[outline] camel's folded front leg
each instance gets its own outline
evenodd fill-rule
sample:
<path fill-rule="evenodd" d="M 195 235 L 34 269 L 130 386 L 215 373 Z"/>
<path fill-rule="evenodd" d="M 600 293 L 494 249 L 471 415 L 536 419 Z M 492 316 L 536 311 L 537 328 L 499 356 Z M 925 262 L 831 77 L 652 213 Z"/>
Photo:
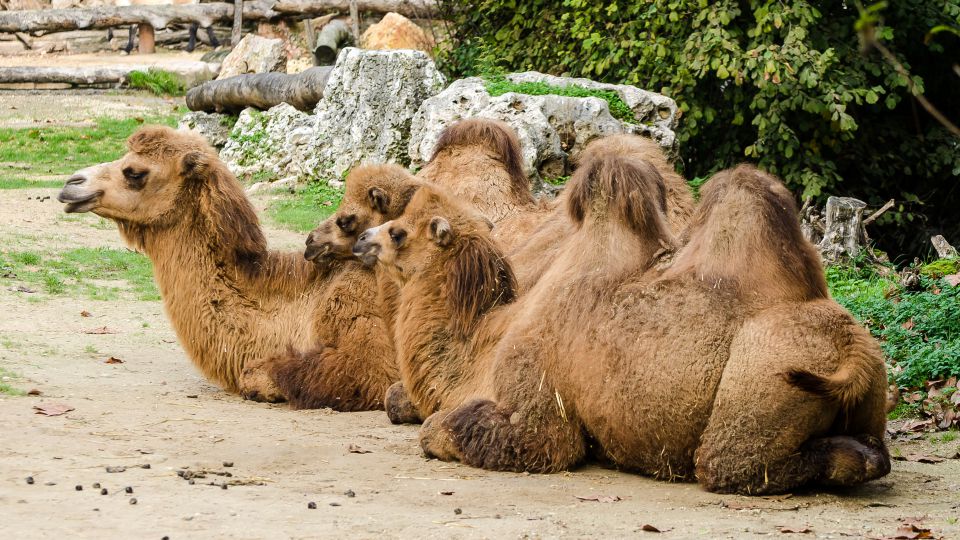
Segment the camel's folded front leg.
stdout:
<path fill-rule="evenodd" d="M 247 363 L 241 373 L 238 382 L 240 395 L 246 399 L 254 401 L 277 403 L 286 401 L 285 396 L 273 381 L 268 370 L 271 359 L 257 359 Z"/>
<path fill-rule="evenodd" d="M 403 386 L 402 382 L 396 382 L 388 388 L 384 400 L 385 407 L 388 417 L 393 424 L 414 424 L 423 422 L 423 419 L 418 409 L 411 400 L 408 394 Z"/>

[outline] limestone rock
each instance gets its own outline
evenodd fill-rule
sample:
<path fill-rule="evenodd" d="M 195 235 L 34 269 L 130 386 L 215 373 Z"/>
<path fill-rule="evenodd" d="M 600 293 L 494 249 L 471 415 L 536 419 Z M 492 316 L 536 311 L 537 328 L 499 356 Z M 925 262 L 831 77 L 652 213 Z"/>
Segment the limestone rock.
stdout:
<path fill-rule="evenodd" d="M 476 77 L 459 80 L 434 97 L 425 101 L 414 118 L 410 136 L 409 153 L 412 165 L 421 165 L 429 160 L 440 134 L 447 125 L 465 118 L 480 117 L 504 121 L 517 131 L 522 149 L 525 172 L 538 184 L 540 179 L 569 175 L 571 170 L 571 162 L 590 140 L 610 134 L 631 133 L 647 135 L 658 141 L 667 151 L 672 151 L 676 142 L 677 105 L 671 98 L 629 86 L 598 83 L 585 79 L 563 78 L 532 72 L 507 75 L 511 82 L 541 82 L 554 86 L 578 85 L 586 88 L 616 92 L 635 114 L 635 123 L 624 122 L 612 116 L 607 101 L 598 97 L 571 97 L 555 95 L 531 95 L 510 92 L 496 97 L 490 95 L 482 78 Z"/>
<path fill-rule="evenodd" d="M 228 115 L 220 113 L 190 112 L 181 117 L 177 129 L 196 132 L 205 138 L 215 148 L 221 148 L 226 144 L 233 126 L 234 118 Z"/>
<path fill-rule="evenodd" d="M 958 258 L 958 251 L 950 244 L 947 241 L 942 235 L 936 235 L 931 238 L 931 242 L 938 254 L 939 258 Z"/>
<path fill-rule="evenodd" d="M 256 180 L 297 180 L 307 175 L 303 162 L 299 160 L 313 135 L 316 123 L 314 117 L 298 110 L 285 103 L 262 112 L 252 108 L 246 109 L 240 114 L 219 156 L 241 181 Z"/>
<path fill-rule="evenodd" d="M 408 164 L 407 148 L 413 117 L 423 102 L 440 91 L 445 81 L 430 58 L 424 52 L 408 50 L 384 51 L 371 51 L 354 48 L 344 48 L 341 52 L 325 87 L 323 97 L 315 109 L 316 121 L 315 135 L 303 160 L 312 174 L 328 180 L 337 179 L 350 168 L 365 161 Z"/>
<path fill-rule="evenodd" d="M 268 39 L 252 34 L 247 34 L 238 44 L 224 59 L 221 65 L 220 72 L 217 78 L 219 80 L 238 75 L 250 73 L 285 72 L 287 57 L 284 48 L 284 42 L 280 39 Z"/>
<path fill-rule="evenodd" d="M 817 246 L 823 260 L 828 265 L 833 265 L 845 260 L 856 259 L 864 248 L 864 238 L 863 213 L 866 206 L 865 202 L 849 197 L 832 197 L 828 198 L 824 212 L 825 216 L 825 229 L 823 237 Z"/>
<path fill-rule="evenodd" d="M 408 49 L 419 50 L 431 55 L 434 43 L 422 28 L 407 18 L 399 14 L 391 12 L 385 15 L 379 22 L 369 27 L 361 37 L 361 47 L 370 50 L 385 50 Z"/>

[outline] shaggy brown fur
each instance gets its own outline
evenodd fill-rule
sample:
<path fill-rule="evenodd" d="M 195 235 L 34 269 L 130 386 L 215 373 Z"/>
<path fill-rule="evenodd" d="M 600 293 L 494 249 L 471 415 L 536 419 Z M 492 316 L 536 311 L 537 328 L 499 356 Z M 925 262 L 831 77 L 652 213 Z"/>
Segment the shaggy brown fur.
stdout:
<path fill-rule="evenodd" d="M 291 350 L 286 355 L 266 363 L 269 375 L 294 408 L 314 408 L 328 406 L 337 388 L 350 388 L 342 384 L 332 388 L 330 372 L 334 371 L 348 378 L 363 374 L 357 367 L 375 358 L 377 366 L 391 365 L 381 371 L 376 388 L 370 388 L 378 400 L 383 398 L 390 384 L 398 381 L 390 322 L 389 298 L 381 301 L 377 277 L 373 270 L 360 264 L 351 252 L 359 234 L 368 228 L 399 216 L 421 183 L 398 165 L 365 165 L 353 169 L 347 177 L 345 194 L 338 211 L 309 234 L 304 257 L 323 268 L 330 266 L 332 260 L 340 261 L 339 271 L 331 277 L 329 301 L 344 307 L 339 312 L 346 315 L 344 320 L 331 321 L 317 329 L 318 342 L 323 346 L 307 353 Z M 397 412 L 397 417 L 408 418 L 404 414 Z"/>
<path fill-rule="evenodd" d="M 810 483 L 851 485 L 887 474 L 890 460 L 883 445 L 885 374 L 879 348 L 843 309 L 811 288 L 803 301 L 774 297 L 764 306 L 740 286 L 702 280 L 695 270 L 666 275 L 650 265 L 673 238 L 662 212 L 663 177 L 642 160 L 605 156 L 586 159 L 572 181 L 568 208 L 577 225 L 540 281 L 518 301 L 506 305 L 510 268 L 473 213 L 432 189 L 418 191 L 402 217 L 367 232 L 356 248 L 370 254 L 401 283 L 396 334 L 402 380 L 412 400 L 428 418 L 421 431 L 421 443 L 427 454 L 492 469 L 547 472 L 572 467 L 585 457 L 588 439 L 595 440 L 603 455 L 619 467 L 666 479 L 698 479 L 708 490 L 747 493 L 776 493 Z M 690 250 L 717 244 L 709 213 L 747 214 L 733 241 L 797 236 L 800 225 L 779 215 L 786 208 L 748 188 L 760 172 L 739 168 L 727 189 L 755 194 L 706 206 L 677 260 L 698 260 Z M 734 246 L 726 252 L 707 252 L 699 268 L 713 259 L 739 256 Z M 805 248 L 783 242 L 778 247 L 799 260 Z M 766 280 L 784 280 L 776 265 L 766 265 Z M 479 289 L 472 294 L 450 283 L 468 283 Z M 468 272 L 471 276 L 450 277 L 449 272 Z"/>
<path fill-rule="evenodd" d="M 204 375 L 227 390 L 272 399 L 283 397 L 261 377 L 251 377 L 244 388 L 243 370 L 281 353 L 290 345 L 297 350 L 316 350 L 320 343 L 336 347 L 340 338 L 372 352 L 379 348 L 366 337 L 381 323 L 362 306 L 339 302 L 339 291 L 359 288 L 361 283 L 331 282 L 331 276 L 338 275 L 338 263 L 319 270 L 298 254 L 269 252 L 254 211 L 240 184 L 201 137 L 163 127 L 144 127 L 128 139 L 129 152 L 120 159 L 80 171 L 67 182 L 59 197 L 68 212 L 92 212 L 117 222 L 122 236 L 134 247 L 145 252 L 152 261 L 165 308 L 180 341 L 193 362 Z M 397 376 L 393 360 L 373 357 L 358 359 L 359 364 L 330 366 L 331 407 L 346 410 L 382 407 L 383 392 Z M 318 343 L 321 329 L 327 333 Z"/>

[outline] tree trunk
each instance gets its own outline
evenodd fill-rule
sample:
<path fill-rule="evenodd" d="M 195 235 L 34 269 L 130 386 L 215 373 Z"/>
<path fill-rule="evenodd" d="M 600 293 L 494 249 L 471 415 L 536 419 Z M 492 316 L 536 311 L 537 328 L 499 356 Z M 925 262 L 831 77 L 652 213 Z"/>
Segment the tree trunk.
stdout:
<path fill-rule="evenodd" d="M 234 9 L 233 18 L 233 23 L 231 37 L 231 46 L 236 48 L 242 37 L 242 29 L 244 8 L 239 10 Z M 234 0 L 238 2 L 243 0 Z"/>
<path fill-rule="evenodd" d="M 350 29 L 344 21 L 337 19 L 331 21 L 322 28 L 318 34 L 313 50 L 316 65 L 321 66 L 334 64 L 341 47 L 350 42 L 352 35 Z"/>
<path fill-rule="evenodd" d="M 867 204 L 857 199 L 845 197 L 829 197 L 825 209 L 825 231 L 822 239 L 817 246 L 825 263 L 829 265 L 835 264 L 845 259 L 852 259 L 858 257 L 863 247 L 863 212 Z"/>
<path fill-rule="evenodd" d="M 935 235 L 930 239 L 933 245 L 938 254 L 939 258 L 958 258 L 958 253 L 957 249 L 950 245 L 942 235 Z"/>
<path fill-rule="evenodd" d="M 165 28 L 171 24 L 182 24 L 197 23 L 202 27 L 207 27 L 218 21 L 231 21 L 234 16 L 234 6 L 223 1 L 202 4 L 166 6 L 104 6 L 91 8 L 51 9 L 24 11 L 0 11 L 0 32 L 22 32 L 65 31 L 81 29 L 106 28 L 136 24 L 148 24 L 155 29 Z M 243 2 L 242 19 L 256 21 L 288 16 L 315 15 L 350 10 L 350 0 L 255 0 Z M 431 18 L 439 14 L 435 0 L 358 0 L 359 11 L 370 11 L 383 13 L 394 11 L 410 18 Z"/>
<path fill-rule="evenodd" d="M 154 29 L 150 24 L 142 23 L 138 25 L 139 46 L 138 50 L 140 54 L 153 54 L 155 51 L 155 34 Z"/>
<path fill-rule="evenodd" d="M 324 87 L 332 69 L 331 65 L 311 68 L 299 74 L 267 73 L 240 75 L 217 81 L 212 81 L 191 89 L 186 96 L 186 104 L 192 111 L 219 112 L 237 112 L 249 106 L 264 110 L 284 102 L 302 111 L 311 111 L 322 97 Z"/>

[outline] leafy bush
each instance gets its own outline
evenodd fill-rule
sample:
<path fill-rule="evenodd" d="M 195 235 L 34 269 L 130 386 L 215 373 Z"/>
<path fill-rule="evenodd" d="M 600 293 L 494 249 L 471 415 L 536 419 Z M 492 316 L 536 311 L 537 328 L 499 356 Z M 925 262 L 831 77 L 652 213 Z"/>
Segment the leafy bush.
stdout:
<path fill-rule="evenodd" d="M 925 235 L 904 227 L 926 227 L 960 239 L 960 225 L 952 211 L 960 202 L 960 142 L 913 102 L 911 85 L 955 120 L 958 108 L 948 108 L 960 93 L 960 79 L 952 72 L 960 37 L 948 31 L 929 34 L 937 26 L 960 27 L 960 0 L 906 0 L 871 9 L 884 17 L 873 33 L 912 72 L 910 82 L 877 54 L 862 54 L 855 25 L 861 19 L 854 3 L 803 0 L 750 2 L 691 0 L 649 0 L 641 3 L 600 0 L 472 0 L 464 1 L 440 0 L 446 17 L 452 21 L 452 45 L 440 54 L 441 68 L 454 75 L 530 70 L 636 85 L 676 98 L 682 112 L 678 135 L 684 173 L 689 177 L 703 177 L 747 159 L 780 176 L 803 197 L 825 198 L 828 194 L 854 195 L 876 205 L 892 197 L 900 203 L 875 223 L 883 228 L 874 232 L 885 252 L 928 251 Z"/>
<path fill-rule="evenodd" d="M 182 78 L 176 74 L 165 70 L 150 68 L 146 71 L 133 71 L 128 74 L 128 83 L 131 88 L 147 90 L 157 95 L 183 96 L 186 91 L 186 85 Z"/>
<path fill-rule="evenodd" d="M 633 112 L 616 92 L 590 89 L 577 85 L 555 86 L 540 82 L 530 82 L 514 83 L 501 76 L 488 76 L 485 86 L 488 93 L 492 96 L 499 96 L 509 92 L 531 95 L 555 95 L 575 97 L 597 97 L 607 101 L 611 115 L 619 120 L 630 123 L 637 123 Z"/>
<path fill-rule="evenodd" d="M 867 327 L 879 342 L 892 365 L 892 377 L 897 384 L 905 388 L 923 388 L 924 382 L 954 375 L 960 376 L 960 287 L 951 286 L 941 279 L 921 277 L 922 290 L 914 292 L 901 290 L 895 282 L 864 269 L 837 267 L 827 269 L 827 277 L 833 297 Z"/>

